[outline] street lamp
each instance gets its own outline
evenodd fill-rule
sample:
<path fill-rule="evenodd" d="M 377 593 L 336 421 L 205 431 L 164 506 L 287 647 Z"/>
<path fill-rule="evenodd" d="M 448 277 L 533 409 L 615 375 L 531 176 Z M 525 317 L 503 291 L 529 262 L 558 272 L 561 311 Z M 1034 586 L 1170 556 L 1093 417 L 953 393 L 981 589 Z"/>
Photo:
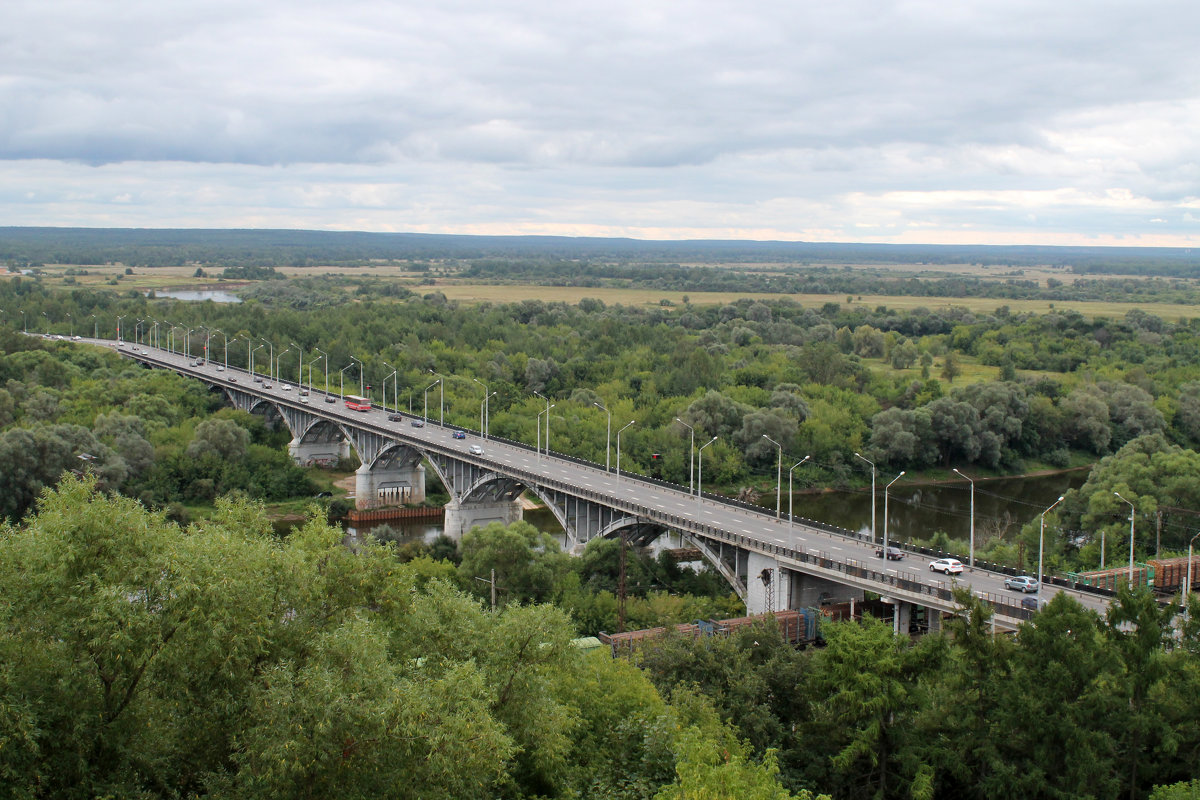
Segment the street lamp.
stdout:
<path fill-rule="evenodd" d="M 352 363 L 347 365 L 339 370 L 339 396 L 343 401 L 345 397 L 344 392 L 344 371 L 354 366 L 353 360 Z"/>
<path fill-rule="evenodd" d="M 551 405 L 548 398 L 536 391 L 532 391 L 534 395 L 544 400 L 546 404 L 546 408 L 544 412 L 546 415 L 546 426 L 545 449 L 547 456 L 549 452 L 549 412 Z M 541 412 L 538 415 L 539 424 L 538 431 L 538 452 L 541 453 L 541 433 L 540 422 Z"/>
<path fill-rule="evenodd" d="M 424 402 L 423 421 L 427 421 L 428 413 L 428 407 L 427 394 L 430 389 L 438 385 L 443 381 L 440 377 L 435 382 L 429 385 L 424 391 Z"/>
<path fill-rule="evenodd" d="M 488 409 L 490 397 L 498 394 L 498 391 L 494 391 L 485 396 L 481 402 L 481 409 L 482 421 L 481 432 L 483 439 L 487 438 L 488 427 L 490 422 L 490 409 Z"/>
<path fill-rule="evenodd" d="M 1040 593 L 1043 580 L 1043 564 L 1044 542 L 1044 523 L 1045 515 L 1056 506 L 1063 501 L 1064 496 L 1060 496 L 1057 500 L 1041 513 L 1041 517 L 1039 539 L 1039 550 L 1037 578 L 1038 586 L 1037 594 L 1040 608 Z"/>
<path fill-rule="evenodd" d="M 700 446 L 697 450 L 697 485 L 696 489 L 697 507 L 702 496 L 702 454 L 704 449 L 716 442 L 718 437 L 715 436 L 706 443 Z"/>
<path fill-rule="evenodd" d="M 871 469 L 872 493 L 871 498 L 872 518 L 870 528 L 871 538 L 871 542 L 875 543 L 876 523 L 876 468 L 875 463 L 855 451 L 855 456 L 870 465 Z"/>
<path fill-rule="evenodd" d="M 906 474 L 906 471 L 901 471 L 892 481 L 885 486 L 885 491 L 884 496 L 885 500 L 884 509 L 884 531 L 882 547 L 885 558 L 886 558 L 888 543 L 889 539 L 888 534 L 888 491 L 893 484 Z"/>
<path fill-rule="evenodd" d="M 224 345 L 224 366 L 226 371 L 228 371 L 228 346 L 231 341 L 237 341 L 239 337 L 232 337 L 232 340 L 226 335 Z"/>
<path fill-rule="evenodd" d="M 434 385 L 439 385 L 439 425 L 444 427 L 444 398 L 445 376 L 430 369 L 429 373 L 437 376 L 438 380 Z"/>
<path fill-rule="evenodd" d="M 259 350 L 266 346 L 265 344 L 261 344 L 251 350 L 249 359 L 250 363 L 250 369 L 252 380 L 254 379 L 255 375 L 253 356 Z M 251 343 L 248 339 L 248 350 Z"/>
<path fill-rule="evenodd" d="M 620 476 L 620 456 L 621 452 L 620 447 L 620 438 L 623 431 L 635 424 L 636 420 L 631 420 L 630 422 L 618 430 L 616 437 L 616 478 L 619 482 Z"/>
<path fill-rule="evenodd" d="M 611 412 L 603 405 L 597 402 L 593 402 L 593 405 L 605 412 L 607 420 L 606 427 L 606 473 L 610 472 L 611 436 Z"/>
<path fill-rule="evenodd" d="M 282 381 L 281 374 L 280 365 L 285 354 L 290 351 L 290 346 L 281 351 L 281 352 L 276 362 L 275 374 L 276 380 Z"/>
<path fill-rule="evenodd" d="M 290 342 L 289 345 L 297 348 L 299 354 L 298 363 L 298 368 L 296 381 L 298 389 L 303 385 L 303 347 L 294 342 Z"/>
<path fill-rule="evenodd" d="M 273 343 L 262 337 L 258 337 L 264 342 L 269 345 L 269 360 L 268 377 L 274 380 L 273 368 L 274 362 L 274 356 Z"/>
<path fill-rule="evenodd" d="M 789 469 L 789 528 L 794 527 L 793 508 L 793 471 L 798 467 L 811 459 L 811 455 L 807 455 Z"/>
<path fill-rule="evenodd" d="M 398 390 L 396 387 L 396 382 L 398 373 L 398 369 L 387 362 L 381 359 L 381 363 L 394 370 L 385 377 L 382 385 L 383 389 L 383 406 L 385 411 L 387 410 L 386 399 L 386 383 L 387 377 L 394 377 L 394 399 L 395 409 L 398 414 L 399 408 Z"/>
<path fill-rule="evenodd" d="M 694 448 L 695 432 L 693 427 L 676 416 L 675 421 L 687 428 L 690 434 L 689 457 L 689 494 L 694 493 L 694 463 L 695 457 Z"/>
<path fill-rule="evenodd" d="M 325 371 L 324 391 L 327 395 L 329 390 L 328 371 L 329 367 L 327 354 L 318 348 L 313 348 L 315 352 L 321 353 L 321 356 L 324 361 Z M 310 376 L 309 387 L 312 390 L 311 378 Z M 311 372 L 311 361 L 310 359 L 310 374 Z"/>
<path fill-rule="evenodd" d="M 975 525 L 974 480 L 962 473 L 959 469 L 955 468 L 951 470 L 970 482 L 970 528 L 969 551 L 969 566 L 973 567 L 975 532 Z"/>
<path fill-rule="evenodd" d="M 73 316 L 69 313 L 65 313 L 68 318 L 70 327 L 70 334 L 73 338 L 74 333 L 73 322 Z"/>
<path fill-rule="evenodd" d="M 539 411 L 535 419 L 535 426 L 537 430 L 539 438 L 538 453 L 538 461 L 541 462 L 541 456 L 542 458 L 540 441 L 541 429 L 541 418 L 544 413 L 548 421 L 550 410 L 557 406 L 554 404 L 549 404 L 543 411 Z M 548 456 L 548 440 L 546 446 L 546 452 Z M 548 429 L 547 431 L 547 440 L 548 438 Z"/>
<path fill-rule="evenodd" d="M 1136 506 L 1114 490 L 1113 494 L 1131 507 L 1130 518 L 1129 568 L 1128 569 L 1129 585 L 1131 589 L 1134 582 L 1134 533 L 1135 515 Z"/>
<path fill-rule="evenodd" d="M 94 321 L 94 334 L 93 338 L 98 340 L 98 320 L 95 314 L 91 314 L 90 316 Z"/>
<path fill-rule="evenodd" d="M 360 397 L 365 397 L 365 375 L 364 377 L 365 369 L 363 363 L 358 359 L 351 355 L 350 357 L 353 361 L 358 363 L 360 374 Z"/>
<path fill-rule="evenodd" d="M 45 332 L 48 337 L 50 330 L 50 321 L 47 312 L 41 312 L 41 315 L 46 318 L 46 327 Z M 135 339 L 136 337 L 136 327 L 135 329 Z"/>
<path fill-rule="evenodd" d="M 777 507 L 776 511 L 777 519 L 781 518 L 781 484 L 782 446 L 770 437 L 763 433 L 762 437 L 777 447 Z"/>
<path fill-rule="evenodd" d="M 471 380 L 481 386 L 484 393 L 484 397 L 481 404 L 480 432 L 483 439 L 487 440 L 487 432 L 486 428 L 489 417 L 486 407 L 488 403 L 488 400 L 493 393 L 489 394 L 487 385 L 472 376 Z"/>

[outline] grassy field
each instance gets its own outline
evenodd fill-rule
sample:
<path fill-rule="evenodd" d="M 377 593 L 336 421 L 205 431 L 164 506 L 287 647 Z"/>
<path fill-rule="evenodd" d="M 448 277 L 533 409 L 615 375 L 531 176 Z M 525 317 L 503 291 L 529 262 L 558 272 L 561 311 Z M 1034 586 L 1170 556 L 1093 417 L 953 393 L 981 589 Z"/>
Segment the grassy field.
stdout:
<path fill-rule="evenodd" d="M 787 297 L 807 306 L 820 306 L 830 302 L 846 305 L 846 295 L 812 294 L 764 294 L 745 292 L 695 292 L 595 287 L 568 287 L 515 284 L 494 285 L 439 278 L 434 286 L 417 284 L 418 275 L 397 266 L 382 265 L 373 267 L 284 268 L 279 271 L 290 276 L 342 275 L 347 277 L 391 278 L 408 284 L 413 291 L 420 293 L 440 291 L 449 299 L 464 303 L 492 302 L 507 303 L 533 299 L 574 304 L 584 297 L 599 299 L 606 303 L 633 306 L 682 305 L 686 296 L 693 305 L 725 304 L 741 298 L 770 300 Z M 949 298 L 879 295 L 855 296 L 851 304 L 873 309 L 880 305 L 900 311 L 923 307 L 933 311 L 953 307 L 965 307 L 974 312 L 989 313 L 1004 305 L 1014 312 L 1046 313 L 1055 309 L 1076 311 L 1087 317 L 1119 317 L 1135 308 L 1141 308 L 1169 321 L 1193 318 L 1197 313 L 1196 307 L 1188 304 L 1085 301 L 1075 302 L 1049 302 L 1042 300 L 1010 300 L 973 297 Z M 76 286 L 138 291 L 211 288 L 235 289 L 240 283 L 223 281 L 214 277 L 197 277 L 195 267 L 164 267 L 134 270 L 132 275 L 125 275 L 123 266 L 87 266 L 88 275 L 73 276 Z M 67 279 L 67 265 L 50 265 L 44 268 L 44 283 L 60 287 Z M 956 274 L 1002 269 L 963 265 Z M 930 268 L 930 272 L 951 272 L 949 267 Z M 1037 278 L 1027 270 L 1025 277 Z"/>

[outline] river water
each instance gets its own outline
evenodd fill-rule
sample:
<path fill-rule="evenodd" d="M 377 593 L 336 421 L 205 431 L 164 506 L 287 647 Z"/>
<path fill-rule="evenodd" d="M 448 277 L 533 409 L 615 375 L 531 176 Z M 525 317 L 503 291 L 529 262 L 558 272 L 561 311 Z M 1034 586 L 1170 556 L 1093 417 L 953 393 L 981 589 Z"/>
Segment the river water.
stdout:
<path fill-rule="evenodd" d="M 901 480 L 887 492 L 887 534 L 891 540 L 927 539 L 940 530 L 952 538 L 967 539 L 971 522 L 971 490 L 967 481 L 909 485 Z M 986 532 L 1006 531 L 1011 535 L 1027 522 L 1036 518 L 1067 490 L 1081 486 L 1087 478 L 1088 469 L 1046 475 L 979 480 L 975 482 L 975 522 L 977 539 Z M 820 490 L 794 493 L 791 510 L 797 521 L 804 517 L 865 534 L 871 531 L 871 491 L 867 488 L 859 490 Z M 401 533 L 404 541 L 416 540 L 431 542 L 442 532 L 442 524 L 425 521 L 397 522 L 387 523 Z M 561 535 L 562 529 L 550 511 L 540 508 L 524 512 L 524 518 L 541 530 Z M 884 525 L 884 489 L 879 484 L 876 499 L 877 536 L 882 536 Z M 775 506 L 774 495 L 764 495 L 758 503 L 773 512 Z M 786 519 L 789 511 L 787 495 L 782 498 L 781 513 Z"/>

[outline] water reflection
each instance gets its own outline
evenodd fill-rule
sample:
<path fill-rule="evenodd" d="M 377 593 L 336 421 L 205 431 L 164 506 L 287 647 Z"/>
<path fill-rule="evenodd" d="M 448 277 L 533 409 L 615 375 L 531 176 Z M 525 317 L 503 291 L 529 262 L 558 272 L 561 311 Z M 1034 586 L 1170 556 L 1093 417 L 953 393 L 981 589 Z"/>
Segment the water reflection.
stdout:
<path fill-rule="evenodd" d="M 187 301 L 200 301 L 209 300 L 219 303 L 242 303 L 241 298 L 229 292 L 221 290 L 156 290 L 153 295 L 158 298 L 169 298 Z"/>

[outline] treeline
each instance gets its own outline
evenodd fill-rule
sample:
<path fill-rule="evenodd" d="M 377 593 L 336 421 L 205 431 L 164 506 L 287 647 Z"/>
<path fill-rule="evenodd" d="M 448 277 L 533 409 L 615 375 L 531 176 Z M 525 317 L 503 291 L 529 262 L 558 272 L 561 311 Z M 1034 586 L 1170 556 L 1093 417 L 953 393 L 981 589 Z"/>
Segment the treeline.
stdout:
<path fill-rule="evenodd" d="M 1197 277 L 1200 254 L 1189 248 L 1139 248 L 856 244 L 712 240 L 666 241 L 579 237 L 487 236 L 283 230 L 113 229 L 0 227 L 0 261 L 24 267 L 49 263 L 86 264 L 120 263 L 135 266 L 265 266 L 358 265 L 379 261 L 448 261 L 486 259 L 604 262 L 800 264 L 977 264 L 987 266 L 1064 266 L 1080 272 Z"/>
<path fill-rule="evenodd" d="M 0 791 L 13 798 L 197 797 L 591 798 L 677 800 L 700 797 L 808 800 L 817 789 L 841 800 L 908 798 L 1080 797 L 1170 800 L 1194 796 L 1200 747 L 1200 623 L 1142 593 L 1123 592 L 1105 619 L 1060 594 L 1012 637 L 994 634 L 986 608 L 966 591 L 957 596 L 963 610 L 938 632 L 915 641 L 872 619 L 821 626 L 826 646 L 799 650 L 783 642 L 771 623 L 700 641 L 670 637 L 645 647 L 638 665 L 575 647 L 568 616 L 553 605 L 510 601 L 494 611 L 461 589 L 483 565 L 498 566 L 497 579 L 549 588 L 522 558 L 496 557 L 521 530 L 497 525 L 464 538 L 463 563 L 401 558 L 396 548 L 367 540 L 352 551 L 317 514 L 285 540 L 273 536 L 260 510 L 243 501 L 222 501 L 212 518 L 184 529 L 126 499 L 99 493 L 90 482 L 70 479 L 42 497 L 37 514 L 18 527 L 0 527 Z"/>

